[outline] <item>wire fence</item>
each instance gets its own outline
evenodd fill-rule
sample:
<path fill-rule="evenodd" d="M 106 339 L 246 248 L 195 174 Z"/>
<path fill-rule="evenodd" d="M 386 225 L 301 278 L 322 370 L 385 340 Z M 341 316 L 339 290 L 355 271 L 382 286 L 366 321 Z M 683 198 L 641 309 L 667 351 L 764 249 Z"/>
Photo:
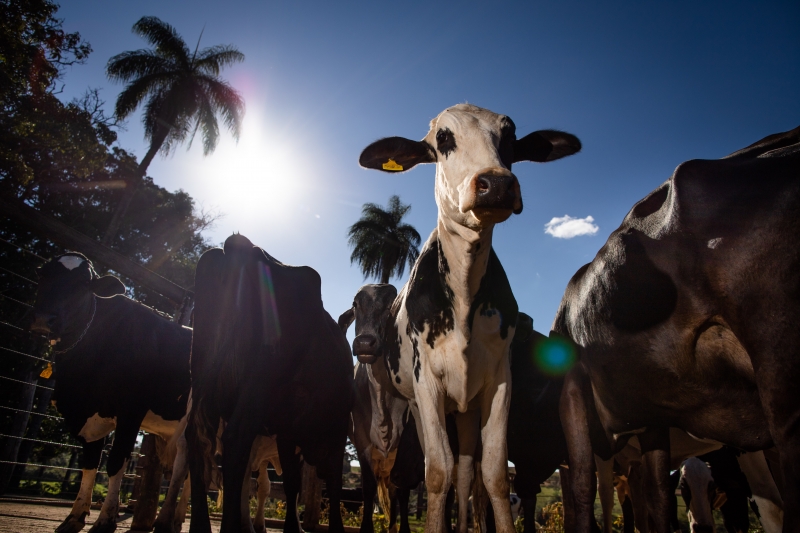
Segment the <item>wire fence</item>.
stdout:
<path fill-rule="evenodd" d="M 30 331 L 28 327 L 38 284 L 32 271 L 45 262 L 45 258 L 17 242 L 0 237 L 0 331 L 0 369 L 0 391 L 8 391 L 0 399 L 0 493 L 36 496 L 75 498 L 81 480 L 83 447 L 69 436 L 63 417 L 50 407 L 50 399 L 54 391 L 54 381 L 49 378 L 56 364 L 46 336 Z M 132 496 L 134 481 L 141 477 L 137 463 L 143 456 L 140 450 L 143 436 L 141 431 L 125 472 L 121 496 L 123 500 Z M 95 483 L 101 483 L 108 475 L 104 466 L 107 460 L 111 445 L 107 443 L 103 449 Z M 99 491 L 95 485 L 95 495 L 102 496 L 104 488 Z M 113 442 L 113 432 L 105 442 Z"/>

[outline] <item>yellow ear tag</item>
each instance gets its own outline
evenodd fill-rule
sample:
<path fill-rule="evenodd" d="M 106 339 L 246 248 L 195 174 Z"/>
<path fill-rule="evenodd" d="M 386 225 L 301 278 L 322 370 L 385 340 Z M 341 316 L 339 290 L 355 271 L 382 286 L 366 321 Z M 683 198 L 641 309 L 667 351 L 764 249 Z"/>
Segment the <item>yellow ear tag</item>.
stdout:
<path fill-rule="evenodd" d="M 392 159 L 389 159 L 388 162 L 384 163 L 381 167 L 385 170 L 396 171 L 401 171 L 403 170 L 403 166 L 399 165 L 397 162 Z"/>
<path fill-rule="evenodd" d="M 52 375 L 53 374 L 53 370 L 52 363 L 48 362 L 47 367 L 40 373 L 40 377 L 45 379 L 49 379 Z"/>

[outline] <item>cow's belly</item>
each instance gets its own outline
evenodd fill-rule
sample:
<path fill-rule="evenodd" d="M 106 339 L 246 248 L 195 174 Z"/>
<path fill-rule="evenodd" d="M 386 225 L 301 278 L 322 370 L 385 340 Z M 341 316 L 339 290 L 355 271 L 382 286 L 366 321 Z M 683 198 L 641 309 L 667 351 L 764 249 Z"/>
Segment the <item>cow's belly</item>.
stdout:
<path fill-rule="evenodd" d="M 150 411 L 148 411 L 141 425 L 141 429 L 146 432 L 155 434 L 164 439 L 169 440 L 175 432 L 180 422 L 180 421 L 165 420 L 160 416 Z"/>
<path fill-rule="evenodd" d="M 679 427 L 698 437 L 711 439 L 746 449 L 759 449 L 772 443 L 756 386 L 753 371 L 746 353 L 730 331 L 716 325 L 698 332 L 680 330 L 668 324 L 653 333 L 633 335 L 612 346 L 593 347 L 593 357 L 585 359 L 589 364 L 597 409 L 604 426 L 616 435 L 622 436 L 637 432 L 655 423 Z"/>
<path fill-rule="evenodd" d="M 81 437 L 87 442 L 93 442 L 101 439 L 105 437 L 116 428 L 116 417 L 110 418 L 105 418 L 96 413 L 89 418 L 81 429 L 78 434 Z"/>

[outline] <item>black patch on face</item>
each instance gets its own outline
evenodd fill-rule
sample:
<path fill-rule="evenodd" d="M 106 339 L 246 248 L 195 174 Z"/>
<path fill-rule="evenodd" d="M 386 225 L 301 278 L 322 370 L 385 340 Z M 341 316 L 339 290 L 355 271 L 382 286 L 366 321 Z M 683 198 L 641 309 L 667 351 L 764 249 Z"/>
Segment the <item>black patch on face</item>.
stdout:
<path fill-rule="evenodd" d="M 456 149 L 456 143 L 454 135 L 449 128 L 439 129 L 436 135 L 437 147 L 438 151 L 447 159 L 450 153 L 454 152 Z"/>
<path fill-rule="evenodd" d="M 509 117 L 504 117 L 502 126 L 501 127 L 501 135 L 498 149 L 501 161 L 510 171 L 514 158 L 514 143 L 516 140 L 516 128 L 514 123 Z"/>
<path fill-rule="evenodd" d="M 501 325 L 500 334 L 502 339 L 507 338 L 509 326 L 516 326 L 518 314 L 518 307 L 504 270 L 493 249 L 491 249 L 486 271 L 483 277 L 478 291 L 470 306 L 469 319 L 469 325 L 471 330 L 475 313 L 479 311 L 481 315 L 491 317 L 496 313 L 500 314 Z"/>
<path fill-rule="evenodd" d="M 445 277 L 449 270 L 449 266 L 440 249 L 438 238 L 423 250 L 412 272 L 408 285 L 408 297 L 405 302 L 409 321 L 409 326 L 414 333 L 421 334 L 427 322 L 429 329 L 425 341 L 433 349 L 436 338 L 454 329 L 453 291 L 448 285 Z"/>

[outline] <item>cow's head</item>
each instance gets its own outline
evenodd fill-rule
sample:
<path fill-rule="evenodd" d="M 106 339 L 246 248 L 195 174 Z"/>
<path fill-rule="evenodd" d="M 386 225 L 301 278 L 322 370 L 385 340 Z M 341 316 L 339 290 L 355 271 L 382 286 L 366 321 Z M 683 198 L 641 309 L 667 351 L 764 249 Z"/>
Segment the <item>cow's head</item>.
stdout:
<path fill-rule="evenodd" d="M 390 137 L 374 142 L 362 152 L 359 162 L 363 167 L 390 172 L 402 172 L 422 163 L 436 163 L 436 199 L 441 217 L 466 227 L 478 230 L 507 219 L 512 213 L 519 214 L 523 208 L 519 182 L 511 170 L 512 164 L 521 161 L 549 162 L 578 152 L 581 148 L 581 142 L 572 134 L 551 130 L 536 131 L 520 139 L 516 138 L 515 126 L 511 118 L 468 104 L 459 104 L 444 111 L 431 121 L 430 130 L 423 140 L 415 141 L 400 137 Z"/>
<path fill-rule="evenodd" d="M 388 331 L 393 325 L 390 309 L 397 295 L 397 289 L 392 284 L 368 284 L 360 288 L 354 299 L 352 308 L 344 312 L 337 321 L 345 334 L 352 322 L 356 321 L 356 336 L 353 342 L 353 352 L 361 363 L 373 364 L 384 351 Z"/>
<path fill-rule="evenodd" d="M 108 297 L 125 292 L 125 287 L 119 279 L 113 276 L 98 277 L 88 259 L 80 253 L 71 252 L 54 258 L 37 270 L 39 279 L 31 330 L 47 335 L 54 339 L 59 339 L 73 332 L 73 328 L 81 328 L 85 326 L 85 315 L 90 306 L 93 295 Z"/>
<path fill-rule="evenodd" d="M 688 509 L 687 513 L 692 533 L 712 533 L 716 531 L 712 510 L 720 508 L 724 502 L 724 493 L 719 492 L 706 463 L 695 457 L 685 460 L 681 467 L 680 492 Z"/>

